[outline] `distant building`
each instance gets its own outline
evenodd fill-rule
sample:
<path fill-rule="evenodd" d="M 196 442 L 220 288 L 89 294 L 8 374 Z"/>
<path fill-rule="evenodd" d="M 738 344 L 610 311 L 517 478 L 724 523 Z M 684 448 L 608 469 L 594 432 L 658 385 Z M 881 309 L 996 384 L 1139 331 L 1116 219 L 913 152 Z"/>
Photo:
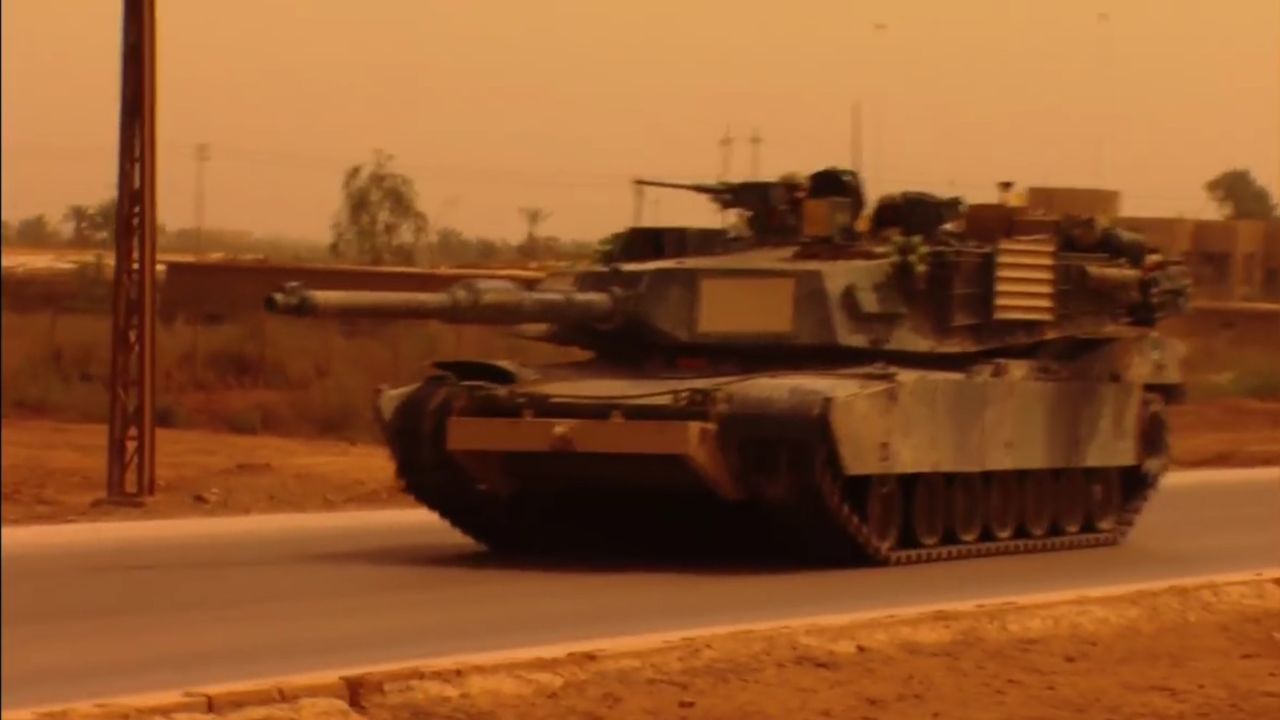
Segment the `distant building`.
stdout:
<path fill-rule="evenodd" d="M 1280 301 L 1280 220 L 1196 220 L 1180 218 L 1146 217 L 1122 217 L 1117 220 L 1117 226 L 1142 234 L 1165 254 L 1184 258 L 1192 272 L 1195 295 L 1198 299 L 1244 301 Z"/>
<path fill-rule="evenodd" d="M 1091 217 L 1143 235 L 1166 255 L 1183 258 L 1192 271 L 1195 299 L 1203 300 L 1280 302 L 1280 219 L 1267 221 L 1205 220 L 1165 217 L 1130 217 L 1122 215 L 1121 192 L 1107 189 L 1033 186 L 1020 199 L 1011 181 L 997 183 L 997 203 L 970 205 L 966 225 L 975 236 L 989 239 L 1003 236 L 1054 233 L 1058 220 L 1065 215 Z"/>

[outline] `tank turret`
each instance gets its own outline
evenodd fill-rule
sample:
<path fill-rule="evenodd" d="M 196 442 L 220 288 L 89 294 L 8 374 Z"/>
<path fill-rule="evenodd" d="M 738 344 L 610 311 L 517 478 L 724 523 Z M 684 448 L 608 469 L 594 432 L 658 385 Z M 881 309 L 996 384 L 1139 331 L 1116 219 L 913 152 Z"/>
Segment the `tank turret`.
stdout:
<path fill-rule="evenodd" d="M 1116 336 L 1181 308 L 1174 267 L 1135 268 L 1122 259 L 1098 253 L 1059 253 L 1054 237 L 1005 239 L 994 247 L 922 246 L 907 250 L 905 242 L 849 246 L 850 256 L 813 256 L 807 245 L 754 247 L 740 252 L 611 265 L 561 273 L 529 290 L 504 279 L 468 279 L 443 292 L 407 292 L 310 290 L 294 283 L 265 298 L 266 309 L 275 314 L 361 318 L 435 319 L 446 323 L 504 325 L 546 324 L 553 326 L 544 340 L 591 350 L 626 347 L 639 353 L 677 348 L 740 352 L 879 352 L 956 355 L 995 351 L 1081 335 Z"/>

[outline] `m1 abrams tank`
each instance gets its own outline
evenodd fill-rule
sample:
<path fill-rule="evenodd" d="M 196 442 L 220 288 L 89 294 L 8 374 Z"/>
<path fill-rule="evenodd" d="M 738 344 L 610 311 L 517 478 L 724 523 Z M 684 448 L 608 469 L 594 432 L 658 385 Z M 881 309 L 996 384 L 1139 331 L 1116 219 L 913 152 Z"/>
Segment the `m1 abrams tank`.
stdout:
<path fill-rule="evenodd" d="M 379 391 L 375 410 L 404 486 L 416 499 L 489 549 L 508 553 L 578 551 L 629 541 L 644 547 L 703 542 L 783 547 L 820 563 L 893 564 L 1108 545 L 1124 539 L 1162 476 L 1169 456 L 1165 405 L 1181 395 L 1178 348 L 1153 329 L 1158 319 L 1185 306 L 1188 291 L 1182 266 L 1146 248 L 1136 256 L 1076 233 L 984 237 L 964 229 L 965 207 L 959 200 L 909 192 L 881 199 L 861 232 L 862 192 L 857 174 L 829 168 L 765 192 L 737 193 L 770 204 L 727 203 L 756 216 L 745 234 L 685 227 L 634 227 L 621 234 L 601 266 L 552 274 L 531 290 L 498 280 L 466 280 L 441 293 L 311 291 L 293 284 L 266 298 L 268 311 L 290 315 L 419 318 L 455 323 L 516 325 L 524 335 L 591 351 L 591 359 L 535 368 L 501 359 L 436 362 L 421 383 Z M 740 186 L 720 184 L 688 188 L 732 200 Z"/>

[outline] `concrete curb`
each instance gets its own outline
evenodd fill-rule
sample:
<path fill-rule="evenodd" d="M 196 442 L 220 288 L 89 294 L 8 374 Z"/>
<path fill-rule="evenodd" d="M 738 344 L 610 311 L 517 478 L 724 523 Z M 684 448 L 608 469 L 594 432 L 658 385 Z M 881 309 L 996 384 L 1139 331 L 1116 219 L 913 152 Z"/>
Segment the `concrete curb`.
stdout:
<path fill-rule="evenodd" d="M 369 700 L 384 693 L 387 687 L 426 678 L 432 673 L 451 668 L 510 664 L 542 658 L 564 657 L 584 653 L 600 656 L 647 650 L 690 639 L 734 633 L 831 626 L 876 620 L 909 618 L 945 612 L 976 612 L 993 609 L 1026 608 L 1163 590 L 1237 584 L 1267 580 L 1280 580 L 1280 566 L 1253 571 L 1201 576 L 1111 586 L 1096 589 L 989 598 L 984 600 L 933 604 L 883 610 L 795 618 L 787 620 L 707 627 L 693 630 L 647 634 L 482 653 L 475 653 L 258 680 L 241 683 L 93 700 L 68 705 L 19 709 L 0 714 L 1 720 L 128 720 L 179 713 L 225 714 L 242 709 L 315 698 L 337 699 L 357 710 L 367 707 Z"/>

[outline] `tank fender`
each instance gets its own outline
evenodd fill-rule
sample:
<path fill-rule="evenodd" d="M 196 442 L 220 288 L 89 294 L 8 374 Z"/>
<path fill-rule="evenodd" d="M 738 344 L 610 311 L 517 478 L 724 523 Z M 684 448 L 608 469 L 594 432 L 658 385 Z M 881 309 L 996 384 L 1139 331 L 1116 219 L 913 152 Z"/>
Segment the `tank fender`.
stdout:
<path fill-rule="evenodd" d="M 749 383 L 734 388 L 718 398 L 716 420 L 720 453 L 731 474 L 747 494 L 768 502 L 783 500 L 787 494 L 786 480 L 774 464 L 791 449 L 806 453 L 816 438 L 825 437 L 829 432 L 829 398 L 825 393 L 806 387 L 773 383 Z"/>
<path fill-rule="evenodd" d="M 536 379 L 539 375 L 529 367 L 514 362 L 474 360 L 449 360 L 431 362 L 430 367 L 438 371 L 449 374 L 460 382 L 480 382 L 498 385 L 512 385 L 517 383 Z"/>
<path fill-rule="evenodd" d="M 742 441 L 753 438 L 783 438 L 802 439 L 815 437 L 815 431 L 825 434 L 827 426 L 826 420 L 830 399 L 828 394 L 819 390 L 801 386 L 761 383 L 741 386 L 725 392 L 720 399 L 717 420 L 721 437 L 731 442 Z"/>

